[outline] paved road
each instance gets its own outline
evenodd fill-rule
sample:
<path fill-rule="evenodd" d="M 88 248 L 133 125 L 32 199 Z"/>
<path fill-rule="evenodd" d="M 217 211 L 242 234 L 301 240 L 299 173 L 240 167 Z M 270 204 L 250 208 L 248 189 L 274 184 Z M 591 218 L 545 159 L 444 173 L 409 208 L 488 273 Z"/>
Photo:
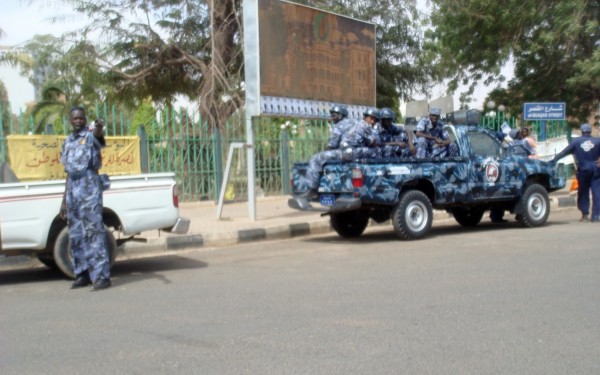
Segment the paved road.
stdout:
<path fill-rule="evenodd" d="M 577 224 L 577 211 L 554 212 L 547 227 L 525 230 L 510 222 L 497 229 L 486 223 L 474 229 L 464 229 L 450 221 L 434 227 L 431 238 L 413 242 L 397 241 L 388 226 L 373 228 L 356 241 L 348 241 L 331 234 L 284 241 L 258 243 L 213 251 L 191 251 L 175 255 L 118 262 L 114 269 L 114 287 L 106 291 L 68 290 L 68 282 L 45 269 L 1 271 L 0 276 L 0 368 L 3 374 L 76 373 L 96 374 L 423 374 L 600 374 L 600 256 L 598 224 Z"/>

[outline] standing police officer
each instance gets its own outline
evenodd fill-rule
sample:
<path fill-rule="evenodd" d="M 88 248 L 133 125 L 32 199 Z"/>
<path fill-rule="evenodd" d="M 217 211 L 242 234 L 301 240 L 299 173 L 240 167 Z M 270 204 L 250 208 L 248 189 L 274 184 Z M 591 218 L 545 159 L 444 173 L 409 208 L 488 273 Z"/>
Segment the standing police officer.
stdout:
<path fill-rule="evenodd" d="M 591 136 L 592 127 L 586 123 L 580 126 L 582 135 L 572 140 L 569 145 L 550 161 L 554 163 L 566 156 L 572 153 L 577 163 L 577 171 L 576 176 L 578 181 L 578 185 L 577 205 L 582 214 L 580 221 L 589 221 L 590 193 L 590 187 L 592 192 L 592 222 L 598 222 L 600 214 L 600 167 L 597 165 L 600 159 L 600 138 L 596 138 Z"/>
<path fill-rule="evenodd" d="M 73 263 L 73 269 L 76 277 L 71 286 L 72 289 L 84 287 L 92 284 L 92 290 L 100 290 L 110 287 L 110 263 L 107 247 L 105 230 L 102 218 L 103 205 L 102 196 L 102 184 L 98 171 L 101 167 L 101 148 L 105 146 L 103 127 L 102 121 L 97 121 L 92 133 L 86 126 L 87 121 L 85 111 L 82 107 L 73 107 L 70 113 L 70 119 L 73 131 L 65 140 L 62 150 L 61 161 L 67 174 L 65 191 L 60 210 L 60 216 L 68 222 L 68 231 Z"/>

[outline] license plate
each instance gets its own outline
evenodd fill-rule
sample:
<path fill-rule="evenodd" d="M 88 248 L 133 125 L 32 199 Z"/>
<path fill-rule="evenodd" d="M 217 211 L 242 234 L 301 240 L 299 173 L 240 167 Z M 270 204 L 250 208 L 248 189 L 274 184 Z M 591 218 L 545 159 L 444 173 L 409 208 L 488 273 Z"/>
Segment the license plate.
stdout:
<path fill-rule="evenodd" d="M 320 196 L 320 201 L 321 205 L 326 206 L 333 206 L 335 201 L 335 196 L 332 194 L 323 194 L 321 195 Z"/>

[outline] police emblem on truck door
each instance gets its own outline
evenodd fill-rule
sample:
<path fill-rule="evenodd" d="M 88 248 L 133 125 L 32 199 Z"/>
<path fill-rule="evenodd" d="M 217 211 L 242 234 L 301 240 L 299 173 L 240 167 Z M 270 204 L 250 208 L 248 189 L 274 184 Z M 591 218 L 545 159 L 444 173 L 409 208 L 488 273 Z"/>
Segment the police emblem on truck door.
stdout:
<path fill-rule="evenodd" d="M 495 160 L 490 158 L 485 160 L 483 164 L 484 168 L 485 178 L 489 183 L 495 183 L 498 181 L 500 174 L 500 170 L 498 162 Z"/>

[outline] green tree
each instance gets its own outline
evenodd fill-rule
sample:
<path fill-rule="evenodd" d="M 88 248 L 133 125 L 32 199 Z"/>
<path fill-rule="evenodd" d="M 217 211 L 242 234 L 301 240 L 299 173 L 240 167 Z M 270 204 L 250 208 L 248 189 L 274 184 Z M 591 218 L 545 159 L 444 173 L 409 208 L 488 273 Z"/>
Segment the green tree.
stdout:
<path fill-rule="evenodd" d="M 508 83 L 506 89 L 500 87 L 492 93 L 491 97 L 505 104 L 514 113 L 520 112 L 524 101 L 565 101 L 569 115 L 582 119 L 587 117 L 600 98 L 600 85 L 596 84 L 600 66 L 600 0 L 518 0 L 512 0 L 503 2 L 488 0 L 433 0 L 432 21 L 433 29 L 427 33 L 428 41 L 427 46 L 435 64 L 435 68 L 440 76 L 452 78 L 448 91 L 455 91 L 462 83 L 470 86 L 461 98 L 462 102 L 471 95 L 476 83 L 498 84 L 506 80 L 500 72 L 501 67 L 511 59 L 514 63 L 514 76 Z"/>
<path fill-rule="evenodd" d="M 145 131 L 151 138 L 157 135 L 152 133 L 159 130 L 156 129 L 157 123 L 156 118 L 157 112 L 152 103 L 149 99 L 142 101 L 137 107 L 135 111 L 133 116 L 132 123 L 129 129 L 129 135 L 137 135 L 138 129 L 140 126 L 144 126 Z"/>
<path fill-rule="evenodd" d="M 84 14 L 91 20 L 89 25 L 72 36 L 87 38 L 94 33 L 101 33 L 106 43 L 97 53 L 107 78 L 120 100 L 132 102 L 150 96 L 155 103 L 172 104 L 177 94 L 182 94 L 197 102 L 201 113 L 214 127 L 220 124 L 243 105 L 243 66 L 241 20 L 240 16 L 241 0 L 169 1 L 140 2 L 136 0 L 120 0 L 108 2 L 93 0 L 66 0 L 75 10 Z M 419 26 L 420 18 L 413 0 L 399 2 L 391 0 L 379 1 L 358 1 L 329 0 L 300 2 L 375 23 L 377 27 L 377 105 L 397 108 L 399 99 L 410 100 L 414 94 L 428 91 L 432 69 L 422 56 L 422 37 Z M 138 17 L 129 17 L 132 8 Z"/>
<path fill-rule="evenodd" d="M 58 37 L 50 35 L 37 35 L 18 49 L 14 49 L 4 54 L 1 62 L 19 68 L 22 75 L 28 78 L 31 84 L 40 90 L 41 96 L 33 109 L 33 113 L 36 124 L 35 128 L 36 132 L 40 132 L 46 124 L 55 122 L 55 120 L 69 115 L 69 109 L 75 105 L 82 105 L 91 111 L 94 103 L 103 101 L 111 92 L 111 88 L 103 83 L 103 77 L 96 62 L 95 47 L 85 40 L 69 41 L 62 37 Z"/>
<path fill-rule="evenodd" d="M 243 58 L 241 51 L 240 12 L 241 0 L 181 1 L 160 1 L 142 2 L 135 0 L 119 0 L 108 2 L 99 2 L 95 0 L 66 0 L 77 11 L 85 14 L 91 23 L 71 37 L 84 37 L 100 32 L 105 43 L 96 50 L 96 56 L 107 83 L 114 89 L 115 97 L 122 102 L 136 106 L 141 99 L 150 97 L 152 101 L 166 108 L 172 105 L 179 94 L 197 102 L 203 117 L 208 118 L 213 126 L 223 126 L 225 119 L 240 108 L 243 102 L 242 80 Z"/>
<path fill-rule="evenodd" d="M 0 111 L 1 115 L 0 119 L 2 126 L 2 131 L 5 136 L 9 133 L 10 120 L 11 116 L 11 107 L 10 102 L 8 98 L 8 93 L 5 86 L 3 81 L 0 79 Z"/>

